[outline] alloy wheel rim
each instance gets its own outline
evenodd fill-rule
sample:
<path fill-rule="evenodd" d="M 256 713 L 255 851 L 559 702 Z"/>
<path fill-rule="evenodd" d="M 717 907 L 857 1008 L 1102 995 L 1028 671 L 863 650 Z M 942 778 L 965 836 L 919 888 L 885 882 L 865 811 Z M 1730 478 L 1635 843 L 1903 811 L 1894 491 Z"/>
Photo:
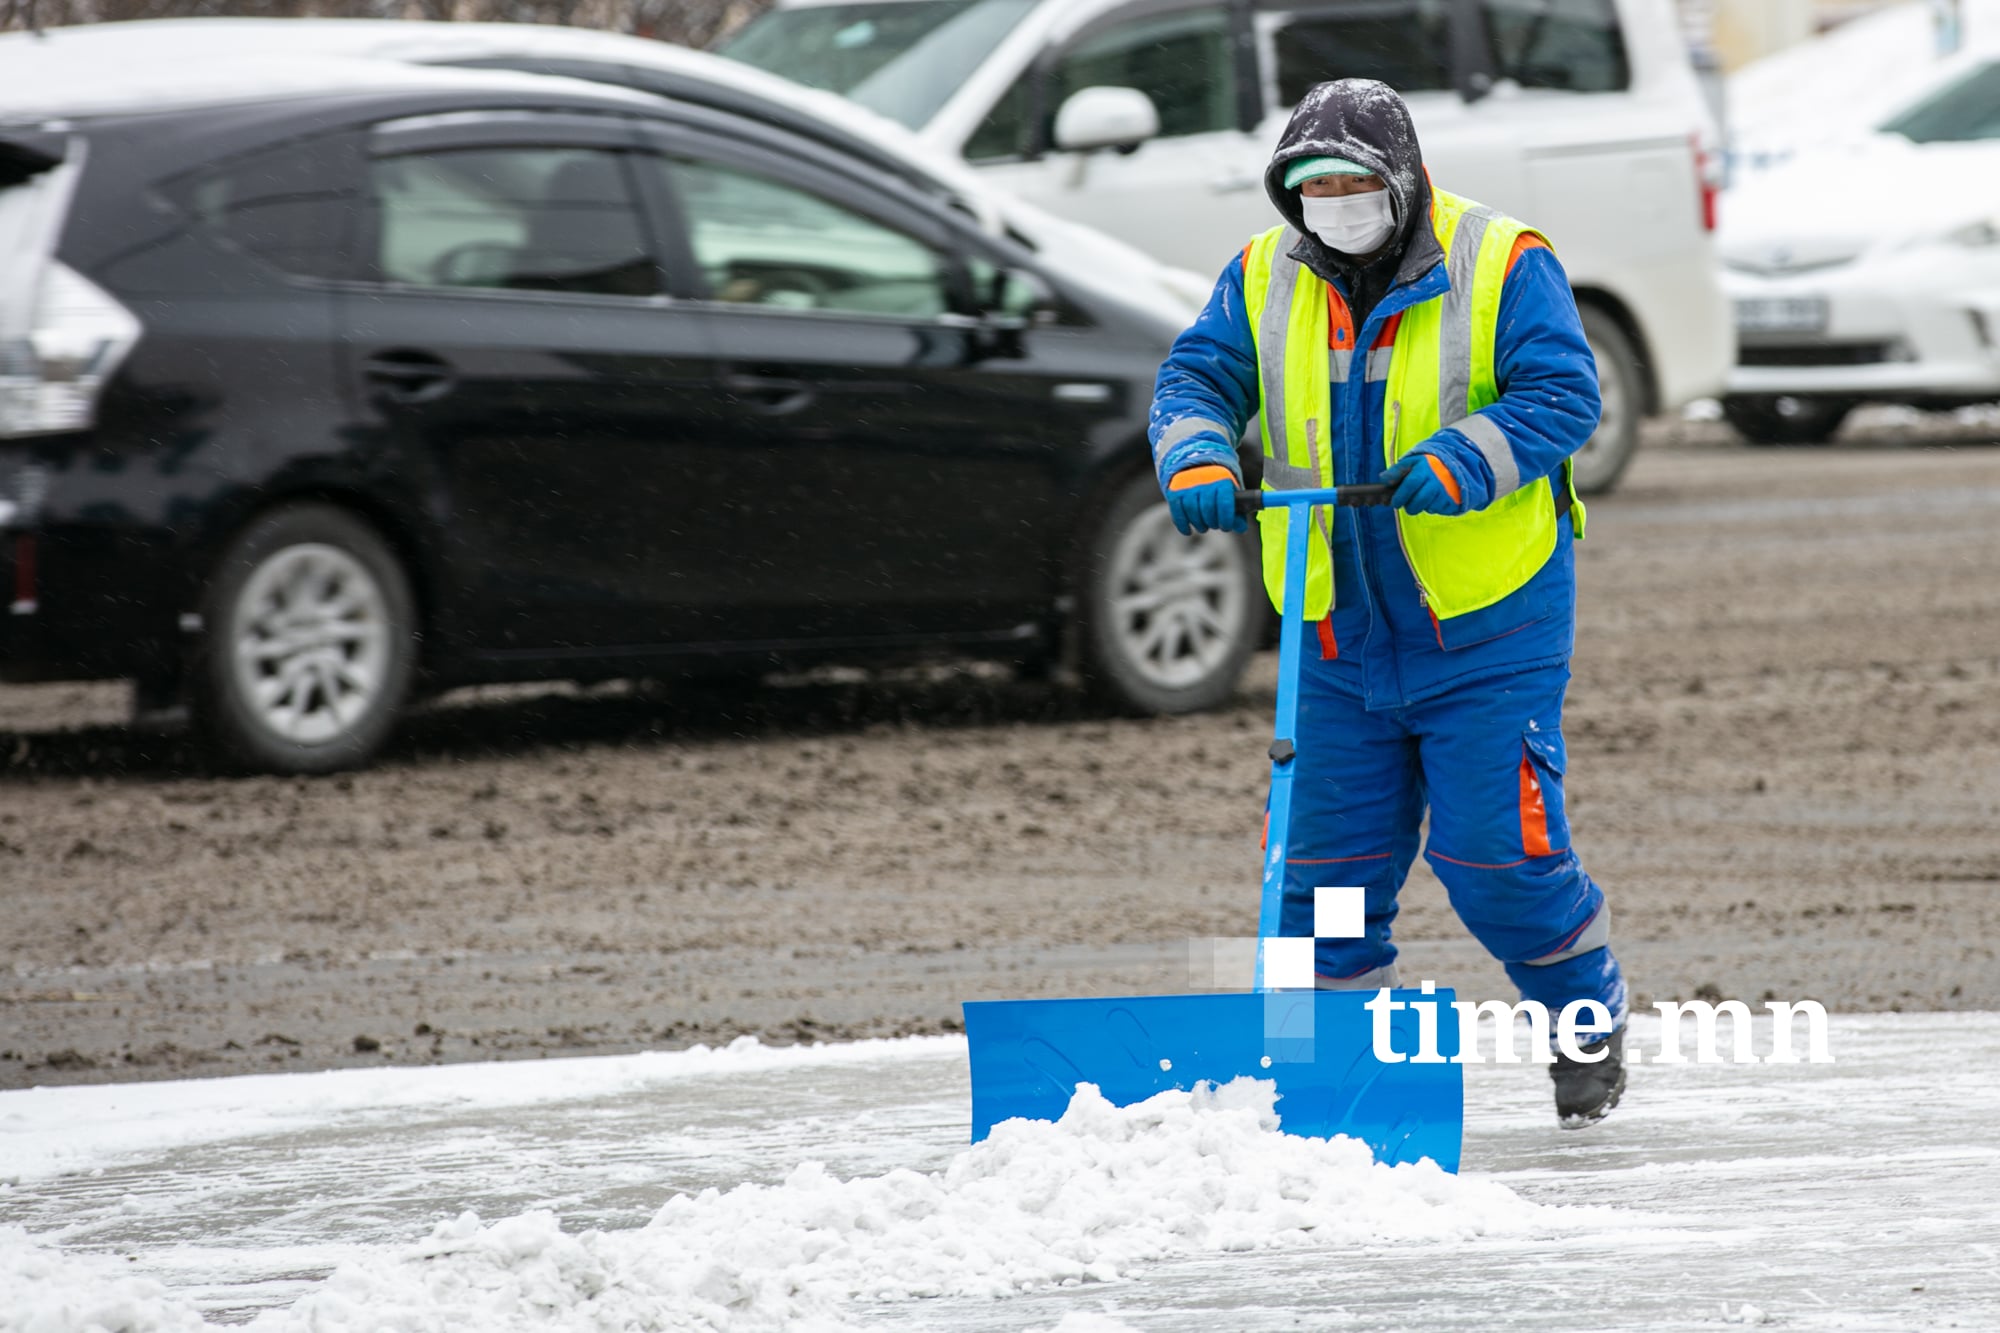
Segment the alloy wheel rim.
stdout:
<path fill-rule="evenodd" d="M 276 736 L 300 744 L 325 744 L 347 733 L 370 712 L 383 690 L 390 659 L 387 602 L 377 581 L 353 555 L 333 546 L 315 543 L 286 547 L 255 569 L 238 599 L 233 648 L 234 670 L 240 696 L 260 725 Z"/>
<path fill-rule="evenodd" d="M 1120 653 L 1138 674 L 1157 688 L 1184 689 L 1200 683 L 1228 660 L 1246 631 L 1248 618 L 1242 571 L 1242 543 L 1230 534 L 1211 532 L 1190 539 L 1177 532 L 1164 505 L 1145 510 L 1119 537 L 1108 569 L 1109 622 Z"/>

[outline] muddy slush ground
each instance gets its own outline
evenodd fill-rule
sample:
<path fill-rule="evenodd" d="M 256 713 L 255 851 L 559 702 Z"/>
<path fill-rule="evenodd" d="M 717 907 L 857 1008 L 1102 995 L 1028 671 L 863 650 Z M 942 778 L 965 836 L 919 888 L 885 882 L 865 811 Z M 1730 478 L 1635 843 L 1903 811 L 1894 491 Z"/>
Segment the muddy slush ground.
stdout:
<path fill-rule="evenodd" d="M 231 779 L 207 773 L 186 741 L 126 731 L 122 686 L 0 687 L 0 1086 L 621 1051 L 761 1034 L 777 1042 L 954 1030 L 962 999 L 1182 989 L 1188 937 L 1254 933 L 1260 817 L 1276 662 L 1265 653 L 1229 709 L 1192 719 L 1131 721 L 1096 714 L 1069 693 L 990 672 L 938 672 L 665 697 L 624 688 L 456 695 L 424 711 L 374 770 L 323 780 Z M 1657 427 L 1616 496 L 1592 504 L 1569 727 L 1569 812 L 1584 863 L 1608 890 L 1635 998 L 1811 998 L 1848 1010 L 2000 1008 L 2000 427 L 1875 415 L 1828 450 L 1747 450 L 1716 425 Z M 1504 974 L 1469 941 L 1420 862 L 1398 928 L 1407 978 L 1432 977 L 1477 997 L 1508 995 Z"/>

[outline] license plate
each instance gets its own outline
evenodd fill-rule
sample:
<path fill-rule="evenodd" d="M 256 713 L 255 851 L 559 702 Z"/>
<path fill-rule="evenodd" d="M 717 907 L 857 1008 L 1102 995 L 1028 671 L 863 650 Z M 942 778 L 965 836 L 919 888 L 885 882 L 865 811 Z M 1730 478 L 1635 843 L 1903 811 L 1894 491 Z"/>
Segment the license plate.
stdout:
<path fill-rule="evenodd" d="M 1737 300 L 1735 304 L 1736 327 L 1742 332 L 1792 332 L 1815 333 L 1824 332 L 1828 322 L 1828 307 L 1825 299 L 1817 297 L 1774 297 Z"/>

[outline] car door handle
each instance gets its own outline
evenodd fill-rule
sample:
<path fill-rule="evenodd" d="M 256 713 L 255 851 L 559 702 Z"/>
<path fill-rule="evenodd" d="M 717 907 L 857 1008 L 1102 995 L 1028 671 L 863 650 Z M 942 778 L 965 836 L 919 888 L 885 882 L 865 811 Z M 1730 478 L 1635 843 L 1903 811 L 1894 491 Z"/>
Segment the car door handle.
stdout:
<path fill-rule="evenodd" d="M 723 375 L 721 382 L 727 392 L 752 410 L 769 415 L 783 415 L 798 411 L 809 405 L 816 397 L 816 391 L 803 380 L 787 377 L 736 372 Z"/>
<path fill-rule="evenodd" d="M 399 349 L 373 355 L 365 362 L 364 373 L 369 380 L 400 401 L 411 402 L 431 401 L 448 394 L 456 382 L 452 367 L 443 359 L 427 352 Z"/>

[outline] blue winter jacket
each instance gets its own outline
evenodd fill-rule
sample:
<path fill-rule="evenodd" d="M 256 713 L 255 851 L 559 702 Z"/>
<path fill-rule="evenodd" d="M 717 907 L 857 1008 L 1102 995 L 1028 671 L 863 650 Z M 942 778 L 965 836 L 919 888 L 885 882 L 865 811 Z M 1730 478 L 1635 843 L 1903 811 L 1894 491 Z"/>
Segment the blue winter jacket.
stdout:
<path fill-rule="evenodd" d="M 1437 696 L 1457 684 L 1565 662 L 1573 648 L 1575 597 L 1573 541 L 1568 520 L 1560 521 L 1556 551 L 1528 584 L 1490 608 L 1437 623 L 1423 602 L 1396 533 L 1394 511 L 1384 508 L 1335 510 L 1335 607 L 1318 637 L 1322 652 L 1370 710 L 1389 709 Z M 1521 252 L 1506 278 L 1499 315 L 1496 355 L 1500 400 L 1482 412 L 1496 419 L 1512 448 L 1522 485 L 1543 484 L 1596 430 L 1600 404 L 1595 366 L 1564 271 L 1549 249 Z M 1260 404 L 1256 351 L 1244 293 L 1244 261 L 1240 254 L 1223 271 L 1203 312 L 1178 338 L 1158 377 L 1148 430 L 1162 487 L 1185 467 L 1219 463 L 1241 476 L 1236 441 L 1257 420 Z M 1335 485 L 1376 482 L 1382 472 L 1386 382 L 1365 382 L 1365 357 L 1355 356 L 1351 378 L 1333 385 L 1330 420 Z M 1461 481 L 1470 508 L 1482 508 L 1493 499 L 1494 474 L 1476 446 L 1457 430 L 1445 429 L 1417 447 L 1446 461 Z M 1390 316 L 1449 289 L 1444 263 L 1413 278 L 1404 273 L 1357 331 L 1356 347 L 1372 348 Z M 1232 425 L 1229 439 L 1211 430 L 1158 447 L 1165 428 L 1190 417 Z"/>

